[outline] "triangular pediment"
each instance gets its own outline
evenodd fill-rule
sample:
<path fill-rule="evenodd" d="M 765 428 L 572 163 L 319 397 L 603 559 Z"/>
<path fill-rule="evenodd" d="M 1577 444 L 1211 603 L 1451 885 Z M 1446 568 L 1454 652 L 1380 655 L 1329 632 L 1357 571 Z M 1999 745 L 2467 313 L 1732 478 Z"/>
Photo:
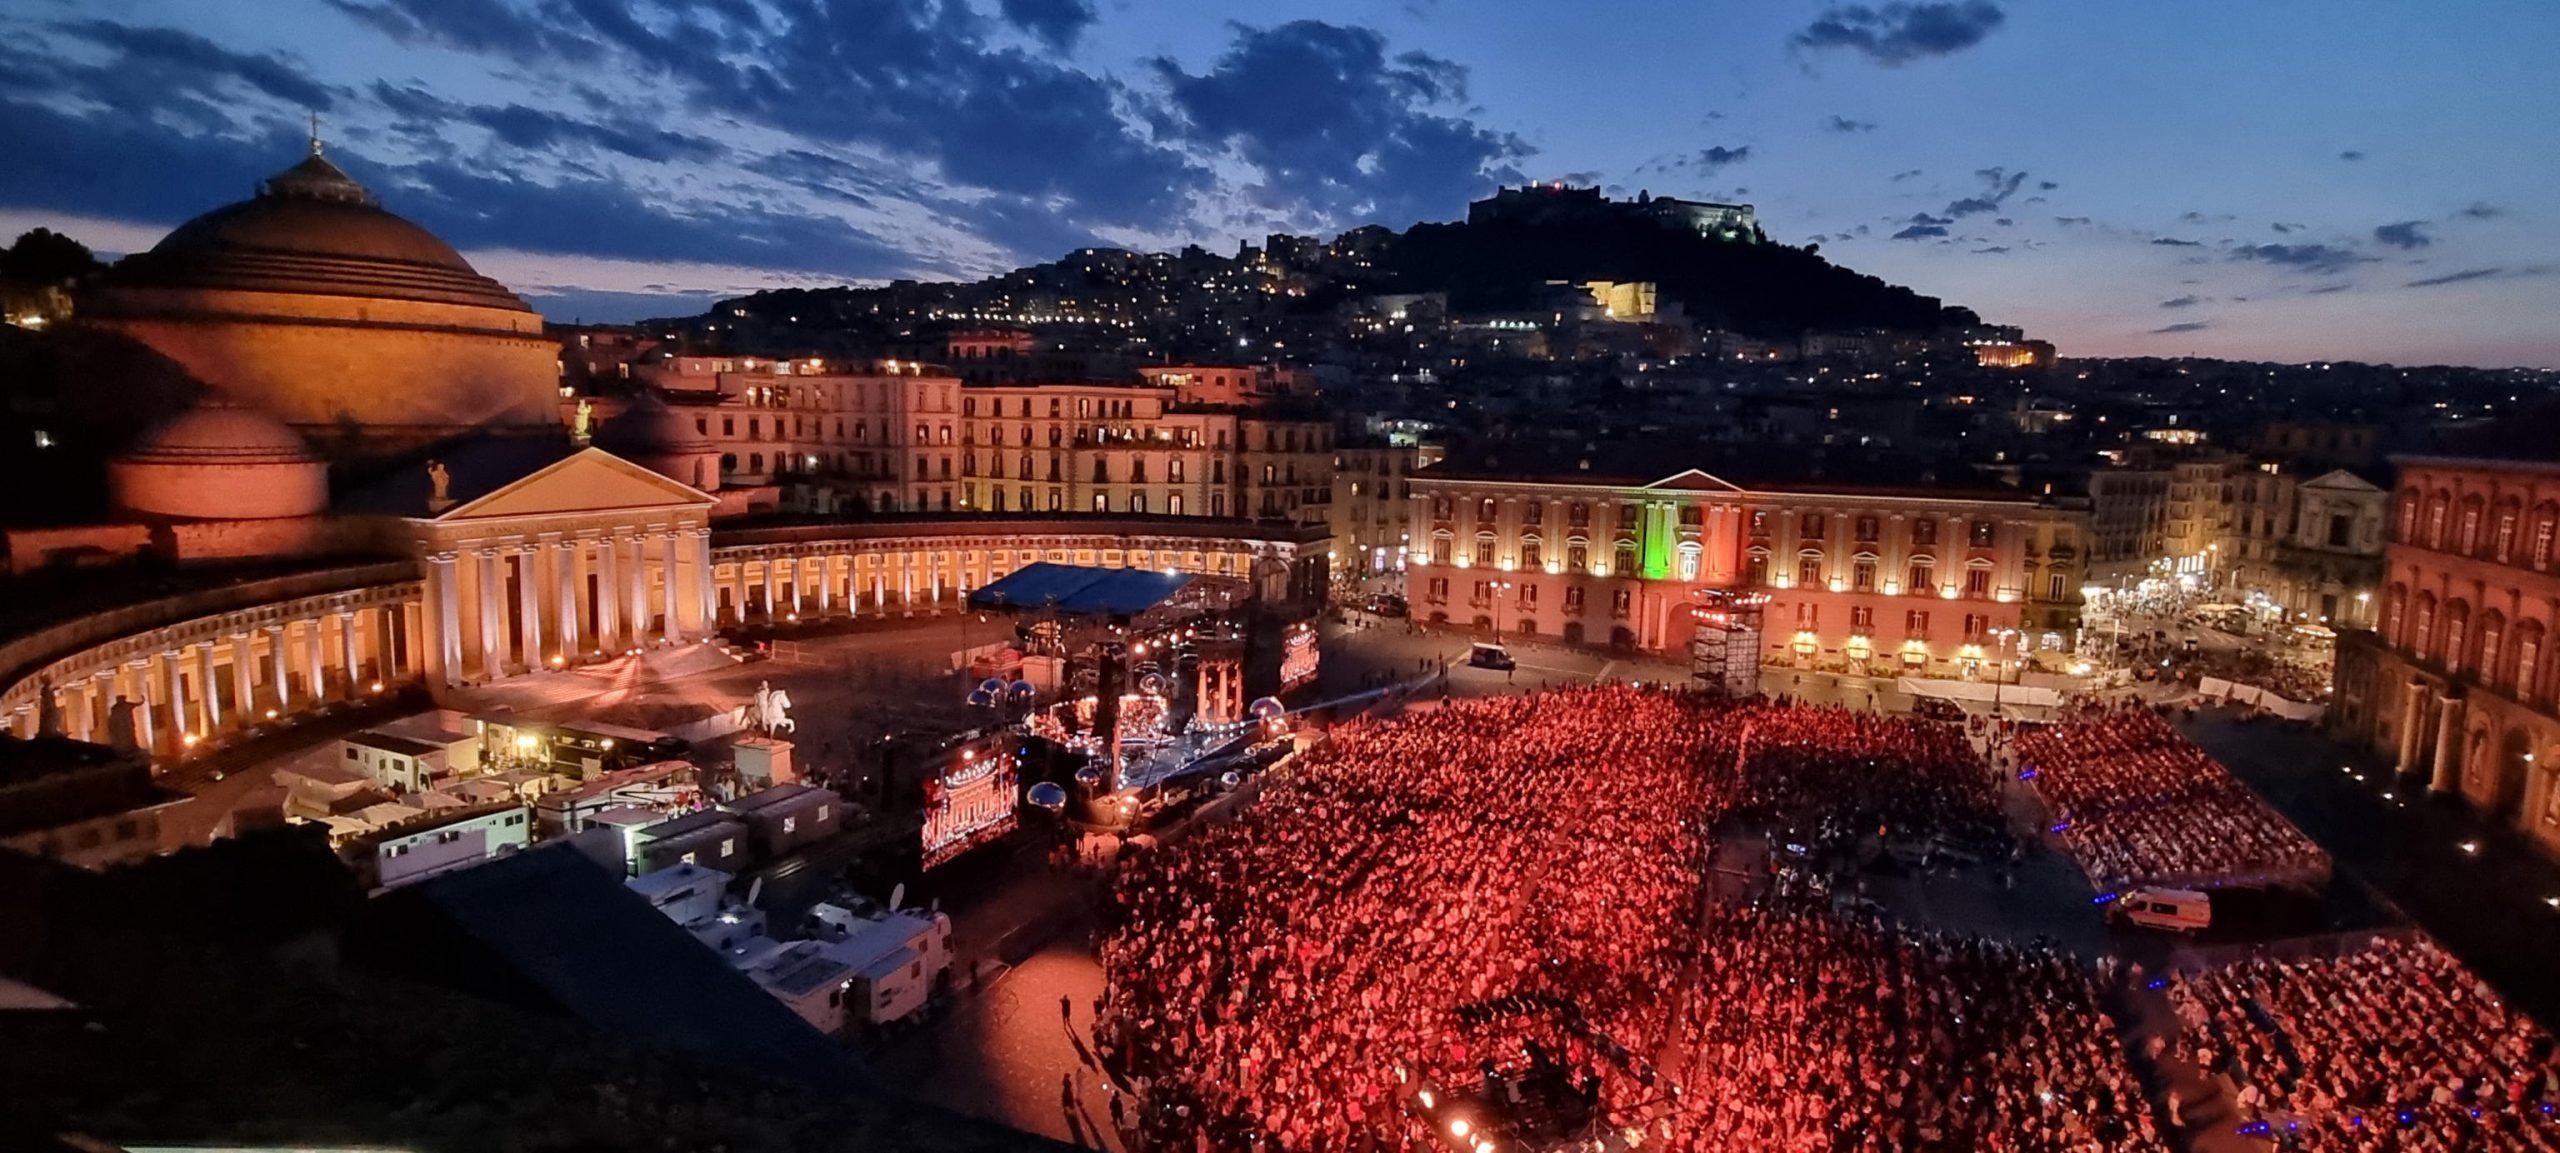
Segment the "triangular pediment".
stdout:
<path fill-rule="evenodd" d="M 1649 489 L 1662 489 L 1690 491 L 1739 492 L 1738 486 L 1698 469 L 1692 468 L 1643 486 Z"/>
<path fill-rule="evenodd" d="M 432 518 L 439 523 L 548 516 L 658 508 L 700 507 L 717 503 L 713 496 L 599 449 L 587 448 Z"/>
<path fill-rule="evenodd" d="M 2304 483 L 2302 487 L 2329 490 L 2339 490 L 2363 493 L 2380 493 L 2381 489 L 2350 470 L 2344 469 L 2335 469 Z"/>

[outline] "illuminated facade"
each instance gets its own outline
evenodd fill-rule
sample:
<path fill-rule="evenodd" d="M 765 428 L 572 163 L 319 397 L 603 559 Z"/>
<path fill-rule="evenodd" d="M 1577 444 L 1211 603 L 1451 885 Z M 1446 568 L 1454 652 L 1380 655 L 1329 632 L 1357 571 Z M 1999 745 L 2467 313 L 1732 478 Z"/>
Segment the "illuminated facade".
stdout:
<path fill-rule="evenodd" d="M 2022 651 L 2046 665 L 2063 664 L 2077 640 L 2081 581 L 2080 519 L 2071 513 L 2006 492 L 1746 487 L 1695 469 L 1647 482 L 1451 474 L 1432 468 L 1414 476 L 1412 521 L 1418 541 L 1405 585 L 1416 615 L 1508 633 L 1685 653 L 1696 624 L 1688 610 L 1700 587 L 1765 591 L 1765 659 L 1767 663 L 1858 672 L 1982 677 L 2017 666 Z"/>
<path fill-rule="evenodd" d="M 2560 849 L 2560 672 L 2551 639 L 2560 618 L 2560 463 L 2415 456 L 2402 459 L 2375 629 L 2341 638 L 2330 722 L 2335 731 L 2392 759 L 2400 774 L 2424 778 L 2434 793 L 2453 794 L 2527 834 L 2548 849 Z"/>

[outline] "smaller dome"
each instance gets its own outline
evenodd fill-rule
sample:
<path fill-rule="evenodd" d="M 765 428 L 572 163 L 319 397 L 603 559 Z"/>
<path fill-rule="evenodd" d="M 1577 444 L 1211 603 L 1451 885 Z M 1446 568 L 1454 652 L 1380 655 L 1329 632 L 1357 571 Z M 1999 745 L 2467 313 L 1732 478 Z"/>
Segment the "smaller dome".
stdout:
<path fill-rule="evenodd" d="M 595 436 L 597 445 L 621 456 L 679 456 L 716 452 L 716 448 L 708 435 L 696 427 L 693 417 L 675 411 L 653 392 L 644 392 L 615 415 L 598 426 Z"/>
<path fill-rule="evenodd" d="M 153 429 L 107 464 L 111 505 L 123 514 L 153 520 L 233 521 L 308 517 L 322 512 L 327 504 L 327 466 L 298 434 L 270 415 L 213 397 Z"/>
<path fill-rule="evenodd" d="M 222 398 L 209 398 L 175 418 L 152 429 L 119 456 L 122 460 L 153 463 L 295 464 L 314 463 L 319 459 L 300 435 L 274 417 Z"/>

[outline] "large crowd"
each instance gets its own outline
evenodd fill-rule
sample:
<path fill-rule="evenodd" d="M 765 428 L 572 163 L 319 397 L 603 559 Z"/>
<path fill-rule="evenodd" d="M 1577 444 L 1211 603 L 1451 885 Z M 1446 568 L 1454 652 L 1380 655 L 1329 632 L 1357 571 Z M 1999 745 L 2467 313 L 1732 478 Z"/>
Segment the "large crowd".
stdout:
<path fill-rule="evenodd" d="M 2113 892 L 2140 883 L 2223 885 L 2300 883 L 2326 876 L 2328 857 L 2294 826 L 2269 808 L 2222 766 L 2149 709 L 2136 706 L 2087 713 L 2060 724 L 2032 728 L 2020 734 L 2014 744 L 2015 761 L 2052 808 L 2063 845 L 2098 889 Z"/>
<path fill-rule="evenodd" d="M 1133 1145 L 1164 1151 L 1446 1149 L 1410 1112 L 1421 1087 L 1518 1085 L 1522 1069 L 1556 1070 L 1598 1124 L 1639 1135 L 1646 1150 L 1985 1150 L 2102 1153 L 2163 1150 L 2086 965 L 2055 949 L 1917 932 L 1813 902 L 1742 900 L 1709 884 L 1715 830 L 1729 820 L 1865 835 L 1991 844 L 2001 836 L 1991 772 L 1941 726 L 1834 710 L 1712 703 L 1663 691 L 1611 686 L 1449 704 L 1394 720 L 1337 725 L 1326 744 L 1268 783 L 1256 805 L 1130 866 L 1102 952 L 1109 983 L 1095 1034 L 1107 1071 L 1137 1105 L 1120 1122 Z"/>
<path fill-rule="evenodd" d="M 2357 1151 L 2560 1150 L 2560 1126 L 2551 1113 L 2560 1100 L 2560 1073 L 2550 1036 L 2504 1004 L 2460 964 L 2423 937 L 2387 938 L 2346 956 L 2252 960 L 2175 981 L 2169 991 L 2182 1023 L 2182 1054 L 2235 1084 L 2240 1108 L 2283 1147 L 2317 1153 Z"/>

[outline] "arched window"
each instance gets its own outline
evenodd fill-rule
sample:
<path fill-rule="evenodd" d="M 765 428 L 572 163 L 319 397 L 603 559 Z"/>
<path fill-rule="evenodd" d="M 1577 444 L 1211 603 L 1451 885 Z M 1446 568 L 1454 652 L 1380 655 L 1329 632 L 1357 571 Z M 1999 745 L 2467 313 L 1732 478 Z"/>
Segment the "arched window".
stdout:
<path fill-rule="evenodd" d="M 1677 575 L 1679 580 L 1685 583 L 1694 583 L 1700 579 L 1702 548 L 1693 541 L 1679 545 Z"/>
<path fill-rule="evenodd" d="M 2478 555 L 2481 550 L 2481 537 L 2483 513 L 2483 501 L 2478 495 L 2472 495 L 2461 502 L 2457 544 L 2458 550 L 2465 555 Z"/>
<path fill-rule="evenodd" d="M 1853 557 L 1852 588 L 1859 592 L 1870 592 L 1875 591 L 1877 576 L 1878 558 L 1874 553 L 1861 551 Z"/>
<path fill-rule="evenodd" d="M 2436 601 L 2433 592 L 2423 592 L 2419 595 L 2410 633 L 2404 647 L 2421 660 L 2433 659 L 2435 648 Z"/>
<path fill-rule="evenodd" d="M 1587 572 L 1589 567 L 1589 545 L 1586 538 L 1579 536 L 1568 537 L 1566 565 L 1569 571 L 1577 573 Z"/>
<path fill-rule="evenodd" d="M 2527 557 L 2528 562 L 2537 569 L 2548 569 L 2553 564 L 2556 535 L 2560 535 L 2560 507 L 2547 502 L 2535 508 Z"/>
<path fill-rule="evenodd" d="M 1638 576 L 1638 548 L 1633 540 L 1621 540 L 1616 543 L 1613 567 L 1617 576 Z"/>
<path fill-rule="evenodd" d="M 1490 530 L 1477 533 L 1474 550 L 1474 561 L 1476 565 L 1489 567 L 1495 564 L 1496 542 L 1494 534 Z"/>
<path fill-rule="evenodd" d="M 1936 589 L 1934 574 L 1934 558 L 1924 555 L 1911 557 L 1908 563 L 1906 592 L 1917 595 L 1930 593 Z"/>
<path fill-rule="evenodd" d="M 2436 655 L 2446 667 L 2447 673 L 2458 674 L 2464 667 L 2463 659 L 2467 651 L 2465 646 L 2469 636 L 2469 607 L 2467 602 L 2457 599 L 2447 603 L 2444 614 L 2443 640 Z"/>
<path fill-rule="evenodd" d="M 2499 504 L 2494 516 L 2491 543 L 2491 557 L 2500 564 L 2513 563 L 2522 513 L 2520 501 L 2510 498 Z"/>
<path fill-rule="evenodd" d="M 1542 563 L 1541 539 L 1535 534 L 1524 535 L 1521 541 L 1521 568 L 1528 570 L 1534 570 L 1540 567 Z"/>
<path fill-rule="evenodd" d="M 2427 547 L 2442 550 L 2446 544 L 2447 518 L 2451 503 L 2449 494 L 2440 491 L 2428 500 L 2425 533 Z"/>
<path fill-rule="evenodd" d="M 1794 581 L 1798 587 L 1815 588 L 1820 585 L 1822 578 L 1823 554 L 1818 550 L 1806 549 L 1799 554 Z"/>
<path fill-rule="evenodd" d="M 1768 584 L 1770 555 L 1766 548 L 1754 548 L 1747 552 L 1745 562 L 1744 585 L 1749 586 L 1762 586 Z"/>
<path fill-rule="evenodd" d="M 1446 565 L 1452 562 L 1454 545 L 1452 534 L 1444 530 L 1434 533 L 1432 537 L 1432 559 L 1434 563 Z"/>

